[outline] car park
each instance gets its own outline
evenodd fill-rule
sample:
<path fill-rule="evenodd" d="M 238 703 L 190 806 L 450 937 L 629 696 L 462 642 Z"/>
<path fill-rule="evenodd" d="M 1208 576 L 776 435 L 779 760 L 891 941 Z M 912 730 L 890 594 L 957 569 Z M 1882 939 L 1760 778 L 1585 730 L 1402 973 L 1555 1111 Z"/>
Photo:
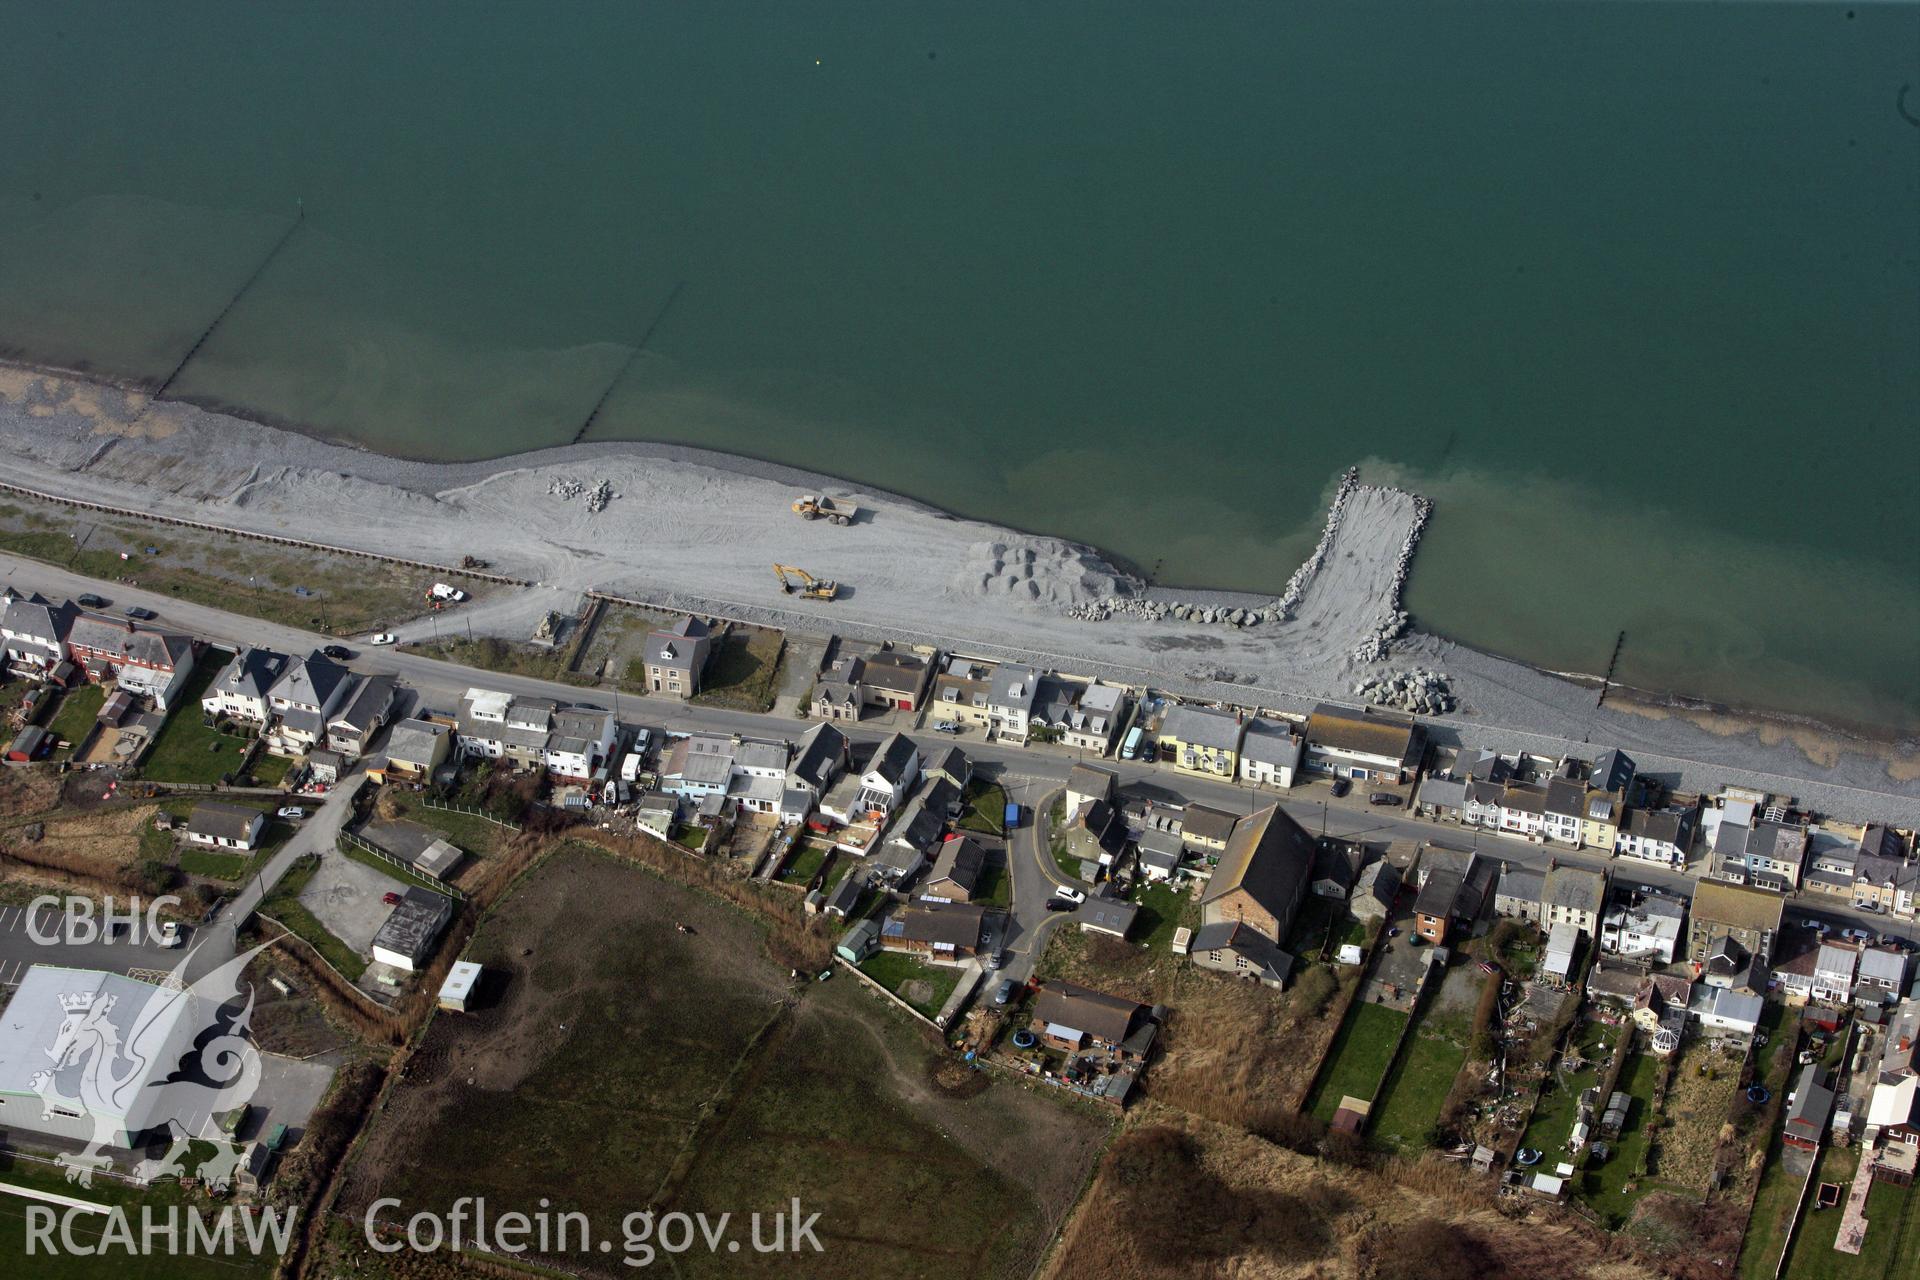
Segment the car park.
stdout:
<path fill-rule="evenodd" d="M 141 621 L 156 619 L 159 615 L 153 610 L 140 606 L 130 606 L 125 609 L 125 615 L 130 619 Z"/>

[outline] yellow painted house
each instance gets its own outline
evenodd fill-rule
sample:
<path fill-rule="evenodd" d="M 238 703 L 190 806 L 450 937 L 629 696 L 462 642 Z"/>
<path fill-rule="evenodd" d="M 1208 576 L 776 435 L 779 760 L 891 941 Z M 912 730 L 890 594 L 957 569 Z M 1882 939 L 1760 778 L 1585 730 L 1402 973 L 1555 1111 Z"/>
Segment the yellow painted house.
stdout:
<path fill-rule="evenodd" d="M 1161 761 L 1173 764 L 1178 771 L 1198 776 L 1232 778 L 1237 775 L 1244 724 L 1237 713 L 1214 708 L 1178 705 L 1168 711 L 1163 719 L 1156 740 Z"/>
<path fill-rule="evenodd" d="M 1586 805 L 1581 828 L 1581 846 L 1600 850 L 1610 857 L 1614 854 L 1624 806 L 1624 798 L 1621 792 L 1588 789 L 1585 798 Z"/>

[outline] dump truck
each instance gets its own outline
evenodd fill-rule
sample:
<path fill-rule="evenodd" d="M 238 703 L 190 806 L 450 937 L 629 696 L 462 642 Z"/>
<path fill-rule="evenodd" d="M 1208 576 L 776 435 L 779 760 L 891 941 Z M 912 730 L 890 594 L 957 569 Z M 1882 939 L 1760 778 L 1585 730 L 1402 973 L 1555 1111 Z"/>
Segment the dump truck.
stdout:
<path fill-rule="evenodd" d="M 793 512 L 808 520 L 827 518 L 837 525 L 844 526 L 850 525 L 858 514 L 858 508 L 850 502 L 821 495 L 803 495 L 792 504 Z"/>
<path fill-rule="evenodd" d="M 798 594 L 804 598 L 831 602 L 837 594 L 837 583 L 832 580 L 818 579 L 803 569 L 777 563 L 772 566 L 782 589 L 787 595 Z"/>

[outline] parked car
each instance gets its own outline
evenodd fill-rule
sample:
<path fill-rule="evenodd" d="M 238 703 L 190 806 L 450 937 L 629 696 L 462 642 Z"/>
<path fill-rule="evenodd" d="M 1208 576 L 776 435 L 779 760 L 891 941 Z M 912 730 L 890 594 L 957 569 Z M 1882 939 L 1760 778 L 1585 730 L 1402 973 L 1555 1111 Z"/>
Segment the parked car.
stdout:
<path fill-rule="evenodd" d="M 159 615 L 153 610 L 139 606 L 130 606 L 125 609 L 125 614 L 128 618 L 138 621 L 154 620 Z"/>
<path fill-rule="evenodd" d="M 1369 804 L 1377 806 L 1397 807 L 1402 804 L 1402 797 L 1390 792 L 1376 792 L 1369 795 Z"/>
<path fill-rule="evenodd" d="M 77 597 L 77 603 L 84 608 L 98 610 L 108 608 L 111 602 L 95 594 L 88 593 Z"/>
<path fill-rule="evenodd" d="M 396 643 L 396 637 L 394 633 L 382 632 L 368 638 L 366 643 L 372 646 L 388 646 Z"/>
<path fill-rule="evenodd" d="M 1075 909 L 1079 904 L 1061 897 L 1051 897 L 1044 903 L 1046 911 L 1053 912 L 1071 910 Z"/>
<path fill-rule="evenodd" d="M 390 906 L 399 904 L 401 900 L 401 895 L 397 892 L 389 891 L 383 894 L 382 903 Z"/>
<path fill-rule="evenodd" d="M 430 600 L 446 603 L 457 603 L 466 601 L 469 597 L 468 593 L 445 583 L 437 582 L 432 585 L 427 594 Z"/>
<path fill-rule="evenodd" d="M 1078 888 L 1067 887 L 1054 890 L 1054 896 L 1076 905 L 1083 904 L 1086 900 L 1086 893 Z"/>
<path fill-rule="evenodd" d="M 328 645 L 321 650 L 325 657 L 337 661 L 349 661 L 353 656 L 352 652 L 342 645 Z"/>
<path fill-rule="evenodd" d="M 160 945 L 164 948 L 175 948 L 180 946 L 182 941 L 178 923 L 170 920 L 162 923 L 160 930 Z"/>
<path fill-rule="evenodd" d="M 297 806 L 282 806 L 277 811 L 276 816 L 283 819 L 302 820 L 307 816 L 307 812 L 304 808 Z"/>
<path fill-rule="evenodd" d="M 1019 985 L 1014 979 L 1009 978 L 1003 981 L 996 990 L 993 997 L 993 1003 L 997 1006 L 1004 1006 L 1010 1003 Z"/>
<path fill-rule="evenodd" d="M 962 730 L 958 723 L 951 721 L 940 721 L 933 724 L 933 730 L 938 733 L 949 734 L 959 734 Z"/>
<path fill-rule="evenodd" d="M 1344 778 L 1335 778 L 1332 783 L 1332 793 L 1335 798 L 1345 797 L 1351 789 L 1351 780 Z"/>

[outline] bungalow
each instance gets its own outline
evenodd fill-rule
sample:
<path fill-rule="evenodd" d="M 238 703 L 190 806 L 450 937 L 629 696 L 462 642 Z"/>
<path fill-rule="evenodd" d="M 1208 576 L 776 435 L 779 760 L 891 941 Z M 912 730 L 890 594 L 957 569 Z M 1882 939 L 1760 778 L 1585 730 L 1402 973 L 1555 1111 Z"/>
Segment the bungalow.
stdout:
<path fill-rule="evenodd" d="M 1322 703 L 1309 716 L 1306 731 L 1305 767 L 1312 772 L 1358 780 L 1396 784 L 1410 781 L 1426 751 L 1425 733 L 1410 718 L 1360 711 L 1352 711 Z"/>
<path fill-rule="evenodd" d="M 29 596 L 11 596 L 0 613 L 0 641 L 4 641 L 6 666 L 9 672 L 30 679 L 45 679 L 66 657 L 65 638 L 77 612 L 70 602 L 55 606 L 37 594 Z"/>
<path fill-rule="evenodd" d="M 1124 940 L 1132 928 L 1140 908 L 1135 904 L 1096 894 L 1088 898 L 1076 911 L 1073 918 L 1082 932 L 1102 933 Z"/>
<path fill-rule="evenodd" d="M 221 802 L 206 801 L 195 804 L 183 830 L 188 843 L 230 850 L 250 851 L 258 847 L 265 825 L 265 814 L 259 810 Z"/>
<path fill-rule="evenodd" d="M 1174 879 L 1179 873 L 1185 847 L 1181 838 L 1177 833 L 1150 827 L 1141 833 L 1137 843 L 1138 860 L 1142 876 L 1150 882 L 1166 882 Z"/>
<path fill-rule="evenodd" d="M 366 750 L 376 733 L 384 726 L 397 698 L 397 680 L 389 674 L 358 677 L 349 695 L 326 721 L 326 746 L 348 760 L 357 760 Z"/>
<path fill-rule="evenodd" d="M 1310 891 L 1316 896 L 1342 902 L 1348 898 L 1367 859 L 1367 852 L 1363 845 L 1355 842 L 1323 838 L 1317 843 Z"/>
<path fill-rule="evenodd" d="M 990 729 L 998 738 L 1025 743 L 1030 733 L 1032 711 L 1039 688 L 1039 674 L 1034 668 L 1020 664 L 1002 663 L 993 670 L 986 694 L 986 710 Z"/>
<path fill-rule="evenodd" d="M 984 948 L 986 928 L 986 909 L 980 905 L 942 902 L 920 902 L 902 907 L 886 920 L 881 928 L 880 943 L 881 949 L 918 955 L 934 961 L 951 962 L 977 957 Z"/>
<path fill-rule="evenodd" d="M 1090 801 L 1097 800 L 1111 804 L 1115 794 L 1116 775 L 1110 770 L 1084 764 L 1076 764 L 1069 772 L 1065 787 L 1065 806 L 1068 813 L 1074 812 Z"/>
<path fill-rule="evenodd" d="M 1678 869 L 1685 866 L 1687 852 L 1693 843 L 1695 810 L 1689 809 L 1656 811 L 1630 809 L 1616 839 L 1615 850 L 1617 854 Z"/>
<path fill-rule="evenodd" d="M 710 626 L 687 614 L 671 627 L 650 631 L 645 639 L 644 662 L 647 689 L 655 695 L 688 699 L 696 694 L 712 648 L 712 634 Z"/>
<path fill-rule="evenodd" d="M 1274 989 L 1283 989 L 1295 959 L 1268 938 L 1236 920 L 1202 926 L 1189 942 L 1189 959 L 1201 967 L 1255 980 Z"/>
<path fill-rule="evenodd" d="M 985 849 L 970 837 L 954 833 L 942 841 L 927 882 L 920 891 L 921 900 L 965 903 L 971 901 L 982 885 L 985 869 Z"/>
<path fill-rule="evenodd" d="M 1110 753 L 1127 707 L 1127 696 L 1124 688 L 1094 680 L 1080 690 L 1067 719 L 1061 740 L 1064 745 L 1103 756 Z"/>
<path fill-rule="evenodd" d="M 1124 1058 L 1144 1056 L 1129 1048 L 1137 1029 L 1147 1020 L 1148 1007 L 1063 980 L 1051 980 L 1042 986 L 1035 1003 L 1034 1030 L 1046 1044 L 1072 1052 L 1087 1048 L 1097 1048 Z"/>
<path fill-rule="evenodd" d="M 914 713 L 921 706 L 931 674 L 931 667 L 926 658 L 907 652 L 884 650 L 865 657 L 860 668 L 859 687 L 863 704 Z"/>
<path fill-rule="evenodd" d="M 1238 822 L 1236 815 L 1212 806 L 1201 804 L 1190 804 L 1181 814 L 1181 838 L 1187 847 L 1205 854 L 1219 854 L 1224 852 Z"/>
<path fill-rule="evenodd" d="M 1304 759 L 1305 743 L 1286 722 L 1255 716 L 1247 722 L 1240 750 L 1240 779 L 1255 785 L 1290 789 Z"/>
<path fill-rule="evenodd" d="M 416 781 L 430 778 L 448 759 L 452 748 L 453 730 L 445 723 L 410 717 L 395 723 L 389 732 L 385 752 L 385 764 L 380 769 L 387 780 Z"/>
<path fill-rule="evenodd" d="M 1836 1099 L 1829 1072 L 1823 1071 L 1818 1063 L 1809 1063 L 1800 1072 L 1794 1089 L 1789 1095 L 1782 1135 L 1782 1143 L 1807 1151 L 1817 1150 L 1830 1124 Z"/>
<path fill-rule="evenodd" d="M 222 718 L 264 727 L 272 712 L 268 693 L 287 666 L 289 659 L 286 655 L 262 648 L 243 648 L 237 651 L 217 676 L 202 698 L 203 714 L 211 719 Z"/>
<path fill-rule="evenodd" d="M 1353 916 L 1362 920 L 1385 920 L 1391 912 L 1402 883 L 1400 869 L 1392 863 L 1383 858 L 1369 864 L 1362 869 L 1348 898 L 1348 909 Z"/>
<path fill-rule="evenodd" d="M 994 722 L 987 706 L 996 670 L 995 663 L 949 655 L 944 669 L 935 679 L 929 698 L 928 719 L 935 724 L 952 724 L 963 728 L 988 729 Z"/>
<path fill-rule="evenodd" d="M 1277 804 L 1271 804 L 1238 822 L 1202 899 L 1203 924 L 1229 920 L 1244 923 L 1276 942 L 1285 937 L 1311 879 L 1317 847 L 1315 839 Z"/>
<path fill-rule="evenodd" d="M 66 655 L 92 683 L 114 680 L 123 690 L 152 699 L 158 710 L 167 711 L 191 672 L 198 643 L 187 636 L 139 629 L 128 621 L 86 614 L 75 616 L 66 634 Z"/>
<path fill-rule="evenodd" d="M 636 824 L 639 830 L 664 841 L 671 840 L 674 832 L 680 822 L 681 802 L 679 797 L 663 791 L 650 791 L 641 796 L 636 806 Z"/>
<path fill-rule="evenodd" d="M 1239 750 L 1244 727 L 1239 714 L 1222 709 L 1181 704 L 1166 711 L 1156 738 L 1160 760 L 1172 763 L 1178 771 L 1194 775 L 1233 778 L 1238 770 Z"/>

